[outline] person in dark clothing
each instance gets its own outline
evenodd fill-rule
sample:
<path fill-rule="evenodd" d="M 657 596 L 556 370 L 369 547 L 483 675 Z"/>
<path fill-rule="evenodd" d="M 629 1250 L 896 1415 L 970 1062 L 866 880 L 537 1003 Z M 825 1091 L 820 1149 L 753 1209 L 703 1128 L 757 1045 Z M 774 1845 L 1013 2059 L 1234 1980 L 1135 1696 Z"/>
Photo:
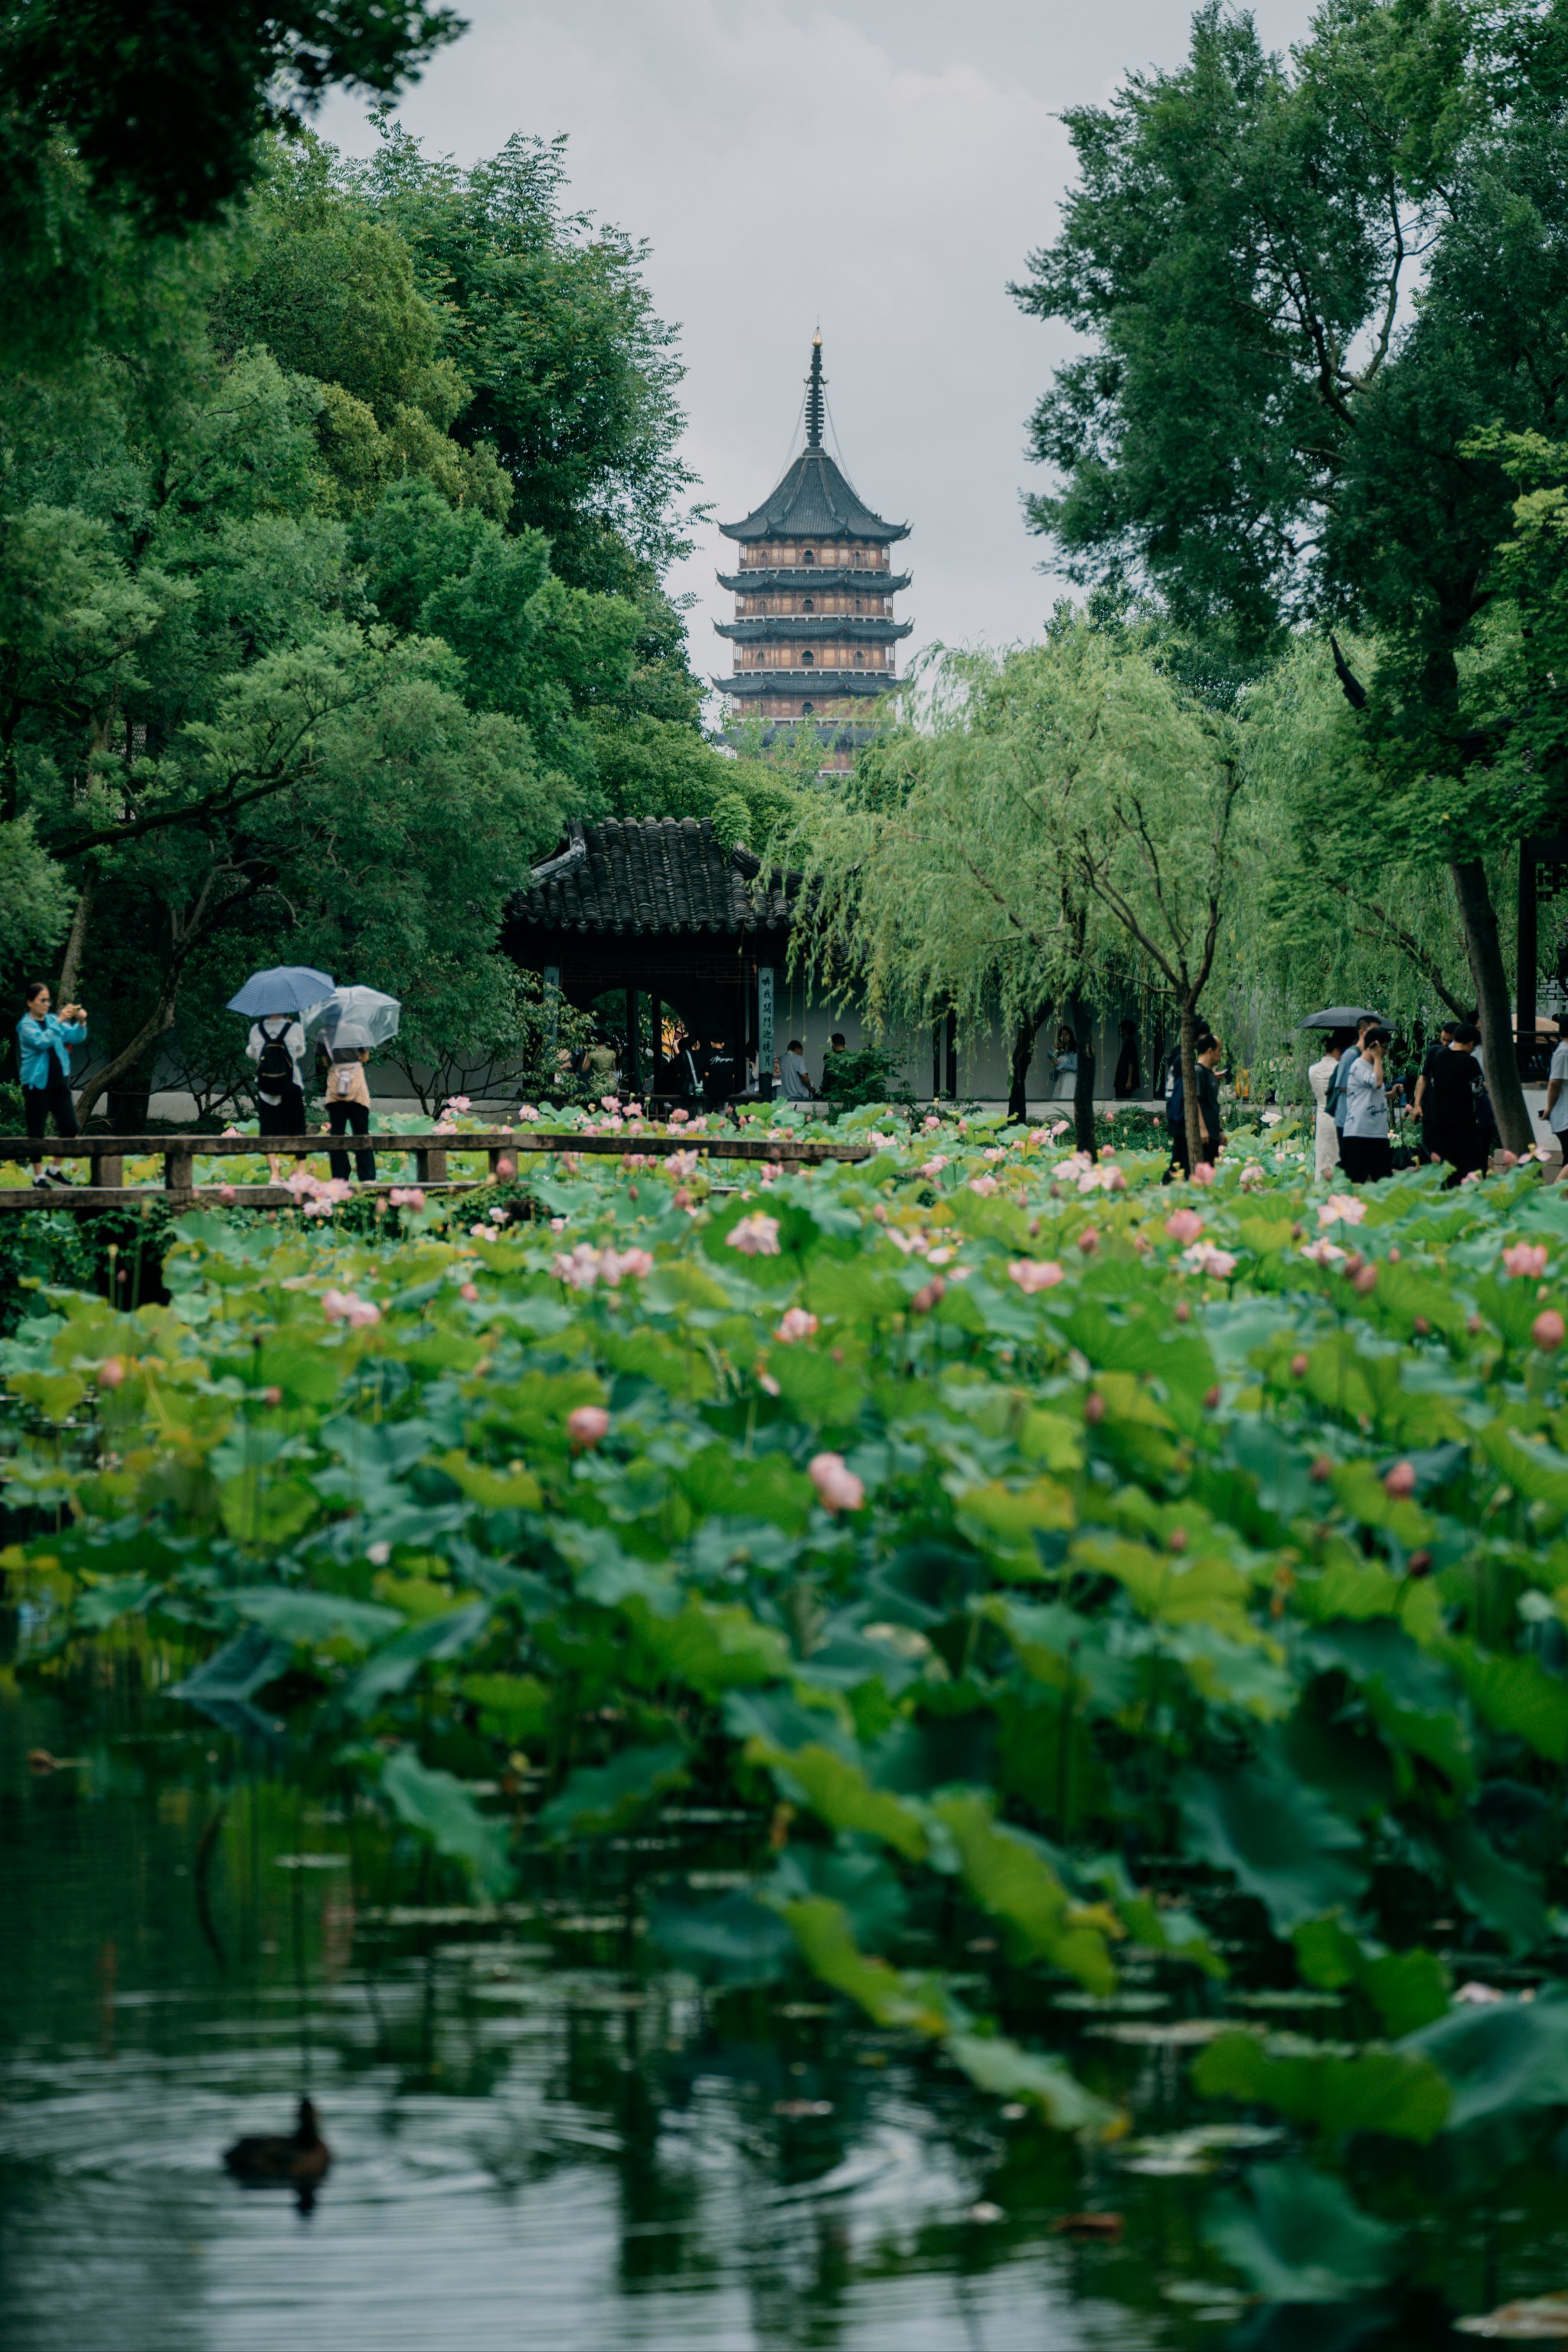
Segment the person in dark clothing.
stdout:
<path fill-rule="evenodd" d="M 823 1098 L 830 1097 L 834 1089 L 835 1073 L 833 1066 L 834 1058 L 846 1051 L 846 1041 L 842 1033 L 832 1033 L 824 1057 L 823 1074 L 819 1092 Z"/>
<path fill-rule="evenodd" d="M 1480 1034 L 1472 1024 L 1454 1024 L 1447 1043 L 1429 1059 L 1424 1076 L 1423 1141 L 1429 1157 L 1449 1163 L 1447 1189 L 1454 1188 L 1466 1175 L 1485 1166 L 1489 1150 L 1478 1100 L 1481 1074 L 1474 1058 Z"/>
<path fill-rule="evenodd" d="M 721 1107 L 737 1090 L 737 1066 L 734 1048 L 728 1039 L 722 1037 L 713 1040 L 709 1048 L 704 1082 L 704 1098 L 710 1107 Z"/>
<path fill-rule="evenodd" d="M 1223 1150 L 1217 1072 L 1222 1055 L 1221 1042 L 1209 1032 L 1203 1032 L 1196 1041 L 1199 1130 L 1204 1159 L 1213 1166 Z M 1166 1181 L 1178 1172 L 1190 1177 L 1192 1171 L 1185 1120 L 1184 1084 L 1179 1074 L 1165 1109 L 1173 1156 Z"/>
<path fill-rule="evenodd" d="M 1441 1024 L 1437 1041 L 1426 1052 L 1412 1098 L 1412 1108 L 1415 1118 L 1423 1122 L 1422 1139 L 1423 1157 L 1436 1157 L 1426 1130 L 1426 1103 L 1434 1076 L 1455 1032 L 1458 1022 L 1451 1016 Z"/>
<path fill-rule="evenodd" d="M 1113 1079 L 1113 1093 L 1117 1100 L 1136 1098 L 1140 1091 L 1140 1055 L 1137 1025 L 1131 1019 L 1123 1019 L 1120 1024 L 1120 1049 Z"/>
<path fill-rule="evenodd" d="M 700 1040 L 684 1031 L 677 1041 L 668 1073 L 673 1092 L 689 1099 L 698 1099 L 703 1093 L 706 1066 L 706 1059 Z"/>

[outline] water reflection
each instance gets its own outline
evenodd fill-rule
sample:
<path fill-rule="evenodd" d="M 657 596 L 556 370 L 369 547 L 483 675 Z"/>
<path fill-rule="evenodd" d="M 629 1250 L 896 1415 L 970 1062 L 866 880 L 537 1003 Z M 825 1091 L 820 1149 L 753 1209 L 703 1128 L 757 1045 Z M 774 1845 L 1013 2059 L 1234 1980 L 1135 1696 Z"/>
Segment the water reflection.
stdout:
<path fill-rule="evenodd" d="M 323 2344 L 395 2352 L 1078 2352 L 1221 2345 L 1276 2352 L 1452 2344 L 1440 2297 L 1387 2311 L 1248 2312 L 1201 2242 L 1217 2156 L 1184 2088 L 1198 2018 L 1174 2019 L 1171 1987 L 1130 1977 L 1109 2012 L 1070 1993 L 1053 2004 L 1081 2034 L 1076 2062 L 1088 2080 L 1132 2102 L 1138 2136 L 1094 2156 L 998 2110 L 827 2002 L 777 1993 L 712 1996 L 647 1968 L 618 1897 L 562 1871 L 492 1916 L 475 1913 L 454 1879 L 328 1787 L 306 1792 L 247 1784 L 210 1733 L 149 1738 L 137 1709 L 110 1708 L 96 1742 L 69 1746 L 57 1709 L 26 1694 L 0 1700 L 0 2331 L 5 2352 L 262 2352 Z M 1433 2262 L 1473 2310 L 1498 2283 L 1552 2284 L 1556 2192 L 1548 2179 L 1478 2212 L 1479 2200 L 1431 2216 Z M 220 2155 L 239 2133 L 288 2131 L 302 2094 L 316 2102 L 334 2161 L 310 2210 L 228 2179 Z M 1113 2208 L 1127 2216 L 1121 2240 L 1054 2235 L 1065 2214 Z M 71 1772 L 29 1771 L 28 1750 L 87 1756 Z"/>

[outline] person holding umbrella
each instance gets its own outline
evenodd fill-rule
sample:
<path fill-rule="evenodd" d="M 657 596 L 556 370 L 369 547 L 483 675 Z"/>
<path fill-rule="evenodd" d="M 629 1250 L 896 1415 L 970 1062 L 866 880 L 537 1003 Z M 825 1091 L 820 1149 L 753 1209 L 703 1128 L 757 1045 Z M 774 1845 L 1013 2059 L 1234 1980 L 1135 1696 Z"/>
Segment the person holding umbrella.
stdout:
<path fill-rule="evenodd" d="M 1329 1105 L 1329 1097 L 1339 1069 L 1341 1057 L 1346 1046 L 1352 1042 L 1348 1030 L 1329 1032 L 1321 1055 L 1309 1066 L 1308 1076 L 1315 1101 L 1314 1139 L 1315 1152 L 1315 1174 L 1320 1181 L 1331 1180 L 1341 1160 L 1340 1130 Z"/>
<path fill-rule="evenodd" d="M 326 1098 L 329 1127 L 336 1138 L 351 1129 L 357 1137 L 368 1134 L 370 1124 L 370 1097 L 364 1066 L 369 1057 L 369 1038 L 363 1024 L 341 1020 L 331 1033 L 331 1062 L 327 1079 Z M 356 1179 L 362 1182 L 374 1182 L 377 1172 L 374 1153 L 363 1149 L 354 1155 Z M 332 1177 L 346 1181 L 349 1174 L 348 1153 L 333 1150 L 328 1160 Z"/>
<path fill-rule="evenodd" d="M 303 1134 L 305 1121 L 303 1072 L 306 1045 L 302 1018 L 332 993 L 332 977 L 313 968 L 284 966 L 252 974 L 226 1008 L 253 1019 L 246 1052 L 257 1066 L 258 1128 L 260 1137 Z M 275 1182 L 280 1178 L 281 1155 L 268 1152 L 268 1165 Z"/>

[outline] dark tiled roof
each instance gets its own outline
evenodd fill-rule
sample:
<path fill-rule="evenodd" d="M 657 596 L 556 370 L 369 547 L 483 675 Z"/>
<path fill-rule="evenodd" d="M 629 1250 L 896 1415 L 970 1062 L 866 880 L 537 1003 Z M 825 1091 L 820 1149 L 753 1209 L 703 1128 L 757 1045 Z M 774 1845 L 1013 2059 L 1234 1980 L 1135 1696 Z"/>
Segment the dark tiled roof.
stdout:
<path fill-rule="evenodd" d="M 514 899 L 510 912 L 514 922 L 543 929 L 621 933 L 738 931 L 788 925 L 794 877 L 763 873 L 760 859 L 742 846 L 725 852 L 710 820 L 689 818 L 585 824 L 574 820 L 565 851 L 533 869 L 531 884 Z"/>
<path fill-rule="evenodd" d="M 736 541 L 849 537 L 887 543 L 909 536 L 909 525 L 888 523 L 864 504 L 826 450 L 809 446 L 797 457 L 769 498 L 741 523 L 719 526 L 723 534 Z"/>

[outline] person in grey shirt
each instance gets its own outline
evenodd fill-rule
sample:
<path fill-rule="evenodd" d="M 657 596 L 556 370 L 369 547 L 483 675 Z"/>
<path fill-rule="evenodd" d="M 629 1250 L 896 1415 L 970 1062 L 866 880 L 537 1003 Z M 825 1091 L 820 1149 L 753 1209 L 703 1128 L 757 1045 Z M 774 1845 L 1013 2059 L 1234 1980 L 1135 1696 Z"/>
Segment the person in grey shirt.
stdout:
<path fill-rule="evenodd" d="M 1557 1024 L 1559 1035 L 1550 1064 L 1545 1108 L 1542 1115 L 1548 1125 L 1558 1150 L 1568 1160 L 1568 1016 L 1559 1016 Z"/>
<path fill-rule="evenodd" d="M 811 1099 L 813 1091 L 807 1073 L 802 1041 L 789 1040 L 781 1060 L 781 1089 L 784 1100 L 804 1101 Z"/>
<path fill-rule="evenodd" d="M 1357 1024 L 1357 1044 L 1346 1046 L 1340 1058 L 1339 1066 L 1328 1092 L 1328 1107 L 1342 1139 L 1348 1107 L 1348 1091 L 1350 1073 L 1359 1055 L 1367 1030 L 1376 1024 L 1371 1016 L 1363 1016 Z"/>
<path fill-rule="evenodd" d="M 1384 1055 L 1393 1035 L 1387 1028 L 1374 1025 L 1364 1031 L 1360 1050 L 1350 1069 L 1346 1089 L 1346 1109 L 1342 1139 L 1342 1162 L 1346 1177 L 1354 1183 L 1382 1181 L 1393 1174 Z"/>

